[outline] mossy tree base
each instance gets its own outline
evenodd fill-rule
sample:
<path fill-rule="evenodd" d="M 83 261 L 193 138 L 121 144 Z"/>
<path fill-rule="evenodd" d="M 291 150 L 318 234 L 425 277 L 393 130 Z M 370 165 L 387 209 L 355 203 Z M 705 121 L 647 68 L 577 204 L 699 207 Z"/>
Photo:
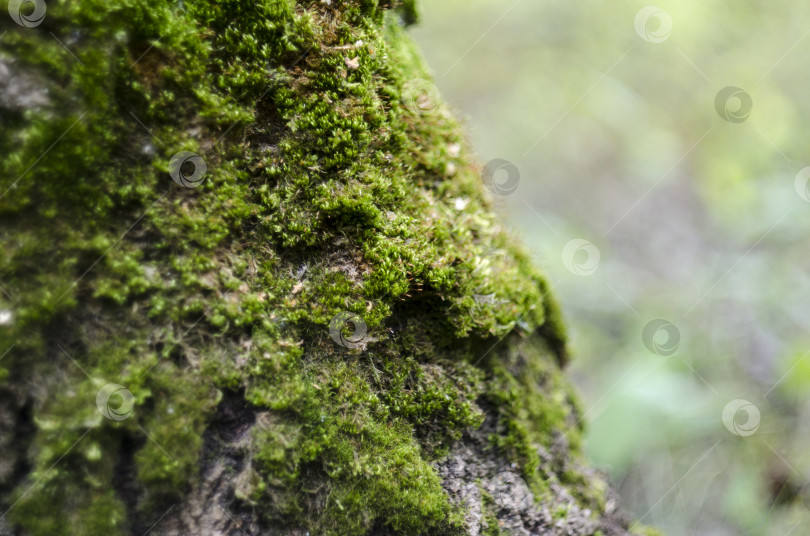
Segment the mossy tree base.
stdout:
<path fill-rule="evenodd" d="M 496 221 L 458 125 L 426 85 L 429 75 L 402 26 L 415 18 L 413 6 L 372 1 L 210 0 L 49 1 L 42 25 L 26 28 L 0 16 L 0 67 L 12 75 L 1 102 L 0 263 L 0 460 L 0 528 L 23 535 L 226 534 L 437 535 L 460 534 L 627 534 L 603 479 L 580 463 L 580 413 L 564 376 L 565 336 L 546 283 Z M 200 157 L 181 168 L 176 159 L 183 150 Z M 356 320 L 336 328 L 333 319 L 345 311 Z M 361 341 L 349 336 L 359 323 L 368 329 Z"/>

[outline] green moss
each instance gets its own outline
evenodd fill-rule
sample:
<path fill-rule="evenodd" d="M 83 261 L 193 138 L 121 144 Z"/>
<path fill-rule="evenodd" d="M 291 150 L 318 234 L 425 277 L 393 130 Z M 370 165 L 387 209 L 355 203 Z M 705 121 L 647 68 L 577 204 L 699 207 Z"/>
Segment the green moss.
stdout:
<path fill-rule="evenodd" d="M 496 504 L 492 495 L 481 489 L 482 501 L 482 536 L 504 536 L 504 532 L 501 527 L 495 512 Z"/>
<path fill-rule="evenodd" d="M 413 81 L 431 78 L 396 17 L 370 0 L 296 3 L 290 0 L 150 1 L 81 1 L 48 5 L 48 23 L 81 62 L 77 62 L 47 33 L 11 27 L 0 44 L 0 55 L 40 75 L 51 103 L 39 109 L 3 112 L 0 213 L 2 219 L 0 281 L 13 292 L 14 324 L 0 328 L 0 349 L 15 345 L 1 364 L 0 386 L 29 385 L 37 431 L 30 447 L 32 471 L 15 491 L 10 520 L 31 534 L 120 534 L 129 512 L 114 481 L 123 444 L 135 444 L 136 515 L 152 520 L 197 483 L 203 434 L 224 391 L 241 393 L 259 417 L 250 437 L 251 477 L 238 499 L 258 506 L 268 524 L 306 528 L 315 534 L 364 534 L 378 525 L 400 534 L 451 534 L 461 530 L 462 514 L 450 502 L 432 465 L 457 439 L 483 422 L 482 402 L 497 408 L 500 431 L 492 446 L 518 464 L 534 492 L 542 498 L 554 473 L 539 460 L 536 446 L 551 447 L 561 429 L 574 452 L 580 437 L 571 394 L 558 366 L 565 359 L 565 334 L 545 281 L 496 223 L 458 125 L 440 102 L 426 114 L 413 106 Z M 352 350 L 335 345 L 328 332 L 331 319 L 342 310 L 357 313 L 370 330 L 366 348 Z M 132 417 L 118 422 L 102 418 L 94 403 L 97 391 L 108 382 L 125 386 L 136 399 Z M 209 170 L 203 185 L 184 189 L 170 179 L 169 162 L 181 149 L 201 154 Z M 572 489 L 588 488 L 582 476 L 573 471 L 560 476 Z M 397 11 L 407 23 L 416 17 L 410 0 Z M 581 492 L 583 503 L 593 504 L 593 492 Z M 315 516 L 308 505 L 323 505 Z"/>
<path fill-rule="evenodd" d="M 568 512 L 569 509 L 567 505 L 559 505 L 556 509 L 553 514 L 553 518 L 556 519 L 566 519 Z"/>
<path fill-rule="evenodd" d="M 460 527 L 460 516 L 451 510 L 436 474 L 422 456 L 419 446 L 413 440 L 413 430 L 407 420 L 391 416 L 390 409 L 375 393 L 370 382 L 361 375 L 364 368 L 341 362 L 320 366 L 318 375 L 304 380 L 308 387 L 300 393 L 295 405 L 286 409 L 296 413 L 294 421 L 309 423 L 301 427 L 280 424 L 271 416 L 255 429 L 255 469 L 263 480 L 252 498 L 271 509 L 273 515 L 320 533 L 337 534 L 366 534 L 376 523 L 383 522 L 393 530 L 407 534 L 420 533 L 426 526 L 447 534 Z M 313 485 L 324 480 L 328 482 L 328 490 L 321 491 L 327 498 L 319 520 L 301 507 L 311 499 Z"/>

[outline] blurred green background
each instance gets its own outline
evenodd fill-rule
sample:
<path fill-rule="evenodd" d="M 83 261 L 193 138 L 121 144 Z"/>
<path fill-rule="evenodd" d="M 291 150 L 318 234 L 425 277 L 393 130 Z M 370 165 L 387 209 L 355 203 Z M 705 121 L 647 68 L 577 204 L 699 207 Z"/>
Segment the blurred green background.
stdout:
<path fill-rule="evenodd" d="M 581 390 L 588 430 L 587 455 L 610 475 L 629 514 L 672 535 L 805 535 L 810 527 L 810 341 L 808 326 L 810 206 L 803 169 L 809 165 L 810 115 L 810 5 L 785 1 L 664 1 L 645 11 L 646 3 L 549 0 L 424 0 L 421 24 L 411 31 L 423 49 L 442 95 L 468 123 L 468 132 L 483 162 L 498 158 L 513 162 L 521 174 L 516 192 L 495 197 L 496 206 L 547 273 L 566 314 L 575 356 L 570 372 Z M 730 98 L 717 94 L 730 85 L 738 88 Z"/>

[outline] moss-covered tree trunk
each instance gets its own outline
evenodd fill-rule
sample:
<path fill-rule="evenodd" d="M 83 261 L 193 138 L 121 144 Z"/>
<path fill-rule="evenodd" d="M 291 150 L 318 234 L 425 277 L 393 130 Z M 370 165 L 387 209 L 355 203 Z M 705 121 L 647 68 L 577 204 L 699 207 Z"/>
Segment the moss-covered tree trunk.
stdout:
<path fill-rule="evenodd" d="M 71 1 L 11 0 L 0 18 L 0 414 L 0 533 L 26 535 L 270 535 L 627 534 L 603 479 L 580 463 L 580 412 L 564 377 L 565 341 L 558 312 L 543 279 L 492 217 L 485 187 L 457 124 L 438 100 L 423 63 L 402 27 L 414 18 L 413 6 L 374 0 L 75 0 Z"/>

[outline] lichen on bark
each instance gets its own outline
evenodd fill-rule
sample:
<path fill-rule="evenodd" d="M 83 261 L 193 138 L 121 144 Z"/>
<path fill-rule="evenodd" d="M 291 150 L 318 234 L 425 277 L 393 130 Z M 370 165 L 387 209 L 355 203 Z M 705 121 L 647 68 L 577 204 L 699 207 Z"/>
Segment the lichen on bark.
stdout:
<path fill-rule="evenodd" d="M 581 413 L 561 369 L 566 360 L 565 333 L 547 283 L 498 223 L 459 125 L 433 91 L 427 69 L 403 27 L 416 19 L 413 2 L 250 0 L 79 0 L 49 3 L 42 25 L 28 28 L 0 21 L 0 65 L 16 82 L 2 85 L 0 147 L 1 288 L 0 379 L 0 527 L 29 535 L 202 534 L 498 534 L 519 529 L 553 534 L 626 534 L 603 478 L 580 462 Z M 171 178 L 191 171 L 172 162 L 181 151 L 197 154 L 207 170 L 200 184 L 188 189 Z M 368 330 L 361 342 L 340 345 L 332 319 L 347 311 Z"/>

